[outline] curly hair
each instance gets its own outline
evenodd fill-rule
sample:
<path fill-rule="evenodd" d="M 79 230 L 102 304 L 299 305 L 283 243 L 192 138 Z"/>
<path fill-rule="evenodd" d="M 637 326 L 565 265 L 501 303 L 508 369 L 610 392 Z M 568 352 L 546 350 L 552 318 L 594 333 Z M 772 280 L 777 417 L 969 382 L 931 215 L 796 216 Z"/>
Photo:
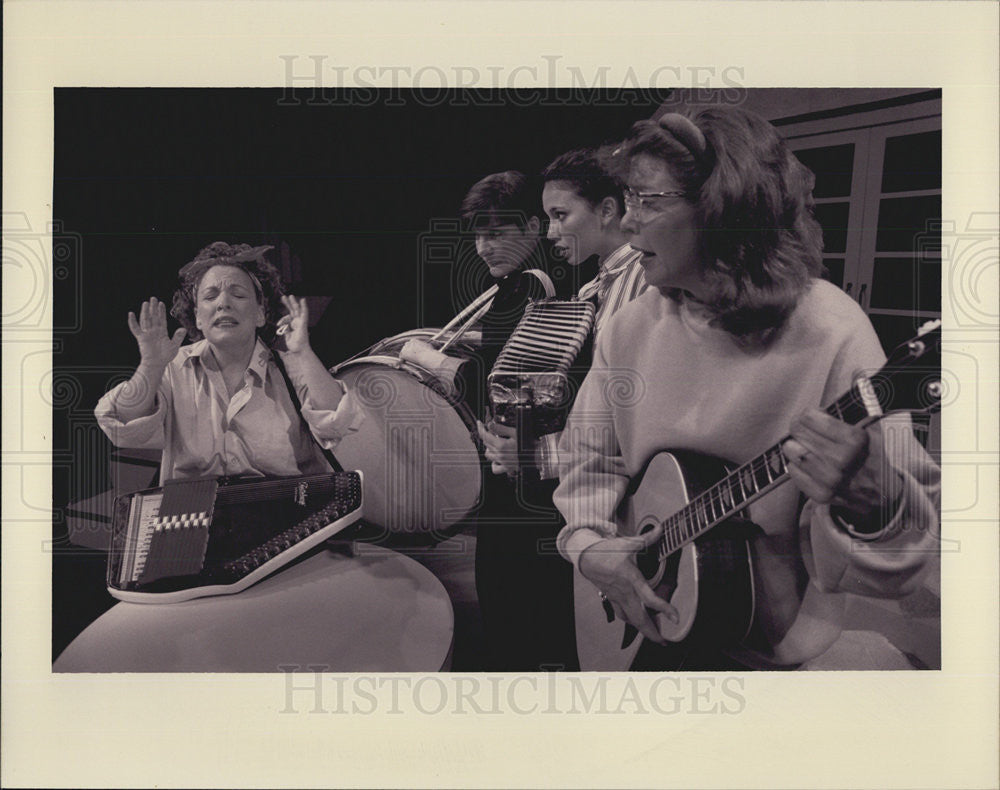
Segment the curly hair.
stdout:
<path fill-rule="evenodd" d="M 620 149 L 609 145 L 598 148 L 584 148 L 572 150 L 560 155 L 544 168 L 541 175 L 543 183 L 560 182 L 568 184 L 574 192 L 594 207 L 606 197 L 611 197 L 616 200 L 619 216 L 624 215 L 623 194 L 623 185 L 619 177 L 621 166 L 617 160 L 620 158 Z"/>
<path fill-rule="evenodd" d="M 195 312 L 197 289 L 204 275 L 214 266 L 232 266 L 246 272 L 252 281 L 258 302 L 264 308 L 266 324 L 259 331 L 260 338 L 269 344 L 273 340 L 277 322 L 282 314 L 281 296 L 285 293 L 278 269 L 264 257 L 274 247 L 268 246 L 252 247 L 247 244 L 230 244 L 223 242 L 215 242 L 201 249 L 193 260 L 181 267 L 178 273 L 180 284 L 173 296 L 171 313 L 187 331 L 187 337 L 193 341 L 201 340 L 203 335 L 196 325 Z"/>
<path fill-rule="evenodd" d="M 711 295 L 709 306 L 716 314 L 715 323 L 736 336 L 744 336 L 781 326 L 811 283 L 822 272 L 822 229 L 812 214 L 814 174 L 797 160 L 775 128 L 760 116 L 740 108 L 714 107 L 694 112 L 669 115 L 636 123 L 625 141 L 623 153 L 627 162 L 640 155 L 649 155 L 664 162 L 693 207 L 699 235 L 699 253 Z"/>

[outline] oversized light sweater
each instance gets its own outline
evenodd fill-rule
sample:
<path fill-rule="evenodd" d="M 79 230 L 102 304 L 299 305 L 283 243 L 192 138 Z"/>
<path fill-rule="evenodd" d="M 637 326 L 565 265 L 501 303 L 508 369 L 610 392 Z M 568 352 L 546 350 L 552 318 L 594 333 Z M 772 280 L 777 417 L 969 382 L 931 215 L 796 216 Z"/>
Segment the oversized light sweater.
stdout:
<path fill-rule="evenodd" d="M 709 325 L 709 315 L 690 302 L 678 303 L 652 288 L 617 313 L 599 336 L 593 366 L 576 400 L 560 447 L 563 469 L 554 500 L 567 522 L 557 541 L 563 555 L 576 565 L 583 550 L 598 540 L 619 534 L 613 516 L 629 481 L 657 451 L 683 448 L 744 464 L 787 436 L 792 419 L 809 407 L 824 407 L 848 390 L 857 372 L 878 370 L 886 359 L 871 324 L 855 302 L 826 281 L 815 281 L 783 328 L 766 348 L 742 345 L 726 332 Z M 860 536 L 832 519 L 828 507 L 803 499 L 791 481 L 772 491 L 752 506 L 749 514 L 764 532 L 753 539 L 757 612 L 754 638 L 762 664 L 796 664 L 822 653 L 840 634 L 845 592 L 894 598 L 913 590 L 927 559 L 937 550 L 939 469 L 914 439 L 908 417 L 882 420 L 888 459 L 906 480 L 901 508 L 882 531 Z"/>

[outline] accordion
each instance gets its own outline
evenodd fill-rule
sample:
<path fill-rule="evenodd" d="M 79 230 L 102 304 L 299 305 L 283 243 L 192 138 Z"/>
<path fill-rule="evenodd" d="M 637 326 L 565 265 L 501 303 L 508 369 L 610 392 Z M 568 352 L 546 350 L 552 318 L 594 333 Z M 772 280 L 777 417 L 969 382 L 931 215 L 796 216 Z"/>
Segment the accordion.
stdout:
<path fill-rule="evenodd" d="M 562 429 L 575 393 L 569 370 L 588 343 L 594 321 L 595 309 L 591 302 L 544 299 L 531 302 L 498 356 L 487 381 L 490 404 L 497 423 L 516 427 L 519 414 L 526 410 L 530 411 L 531 431 L 536 437 Z"/>
<path fill-rule="evenodd" d="M 136 603 L 172 603 L 205 596 L 238 593 L 361 519 L 362 483 L 361 472 L 339 472 L 319 475 L 270 478 L 204 478 L 171 480 L 162 487 L 125 494 L 116 499 L 112 516 L 112 537 L 107 569 L 107 588 L 114 597 Z"/>

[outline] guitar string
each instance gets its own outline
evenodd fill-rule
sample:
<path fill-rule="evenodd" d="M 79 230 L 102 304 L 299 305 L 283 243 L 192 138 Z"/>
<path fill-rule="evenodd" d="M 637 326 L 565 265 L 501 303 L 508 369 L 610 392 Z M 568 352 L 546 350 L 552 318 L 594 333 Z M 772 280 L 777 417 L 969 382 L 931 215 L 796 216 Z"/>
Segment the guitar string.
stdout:
<path fill-rule="evenodd" d="M 330 480 L 324 475 L 313 475 L 289 480 L 263 481 L 258 484 L 238 484 L 237 488 L 222 485 L 217 495 L 226 502 L 233 503 L 241 503 L 259 501 L 270 498 L 276 498 L 293 494 L 301 484 L 307 484 L 314 492 L 325 493 L 337 486 L 337 480 Z"/>
<path fill-rule="evenodd" d="M 712 527 L 748 506 L 774 488 L 789 479 L 784 455 L 780 447 L 791 437 L 786 437 L 760 455 L 729 473 L 721 480 L 692 499 L 686 506 L 663 522 L 664 533 L 659 552 L 661 558 L 668 556 L 698 537 Z M 842 421 L 854 424 L 869 416 L 857 387 L 853 386 L 846 394 L 828 406 L 826 412 Z M 770 476 L 773 461 L 777 463 L 781 471 L 774 477 Z M 765 473 L 767 482 L 760 486 L 757 476 L 759 472 Z M 723 490 L 729 494 L 732 505 L 727 507 L 723 497 Z M 722 514 L 717 514 L 712 506 L 718 502 Z M 748 494 L 744 480 L 748 480 L 752 487 Z M 737 494 L 743 499 L 736 505 Z M 699 520 L 699 511 L 705 515 Z"/>

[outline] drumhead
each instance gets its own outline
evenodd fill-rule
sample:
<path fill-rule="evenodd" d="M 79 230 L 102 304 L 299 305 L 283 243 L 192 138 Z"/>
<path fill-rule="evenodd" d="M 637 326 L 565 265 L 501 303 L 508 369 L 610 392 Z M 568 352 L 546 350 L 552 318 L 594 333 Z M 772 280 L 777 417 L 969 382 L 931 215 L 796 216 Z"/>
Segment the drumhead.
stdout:
<path fill-rule="evenodd" d="M 333 452 L 345 470 L 360 469 L 364 475 L 364 520 L 393 533 L 443 532 L 465 517 L 478 502 L 481 486 L 480 456 L 472 436 L 476 428 L 470 412 L 463 404 L 451 404 L 431 386 L 429 373 L 409 364 L 399 367 L 395 359 L 364 357 L 341 364 L 331 372 L 352 390 L 366 417 L 358 431 L 342 439 Z"/>

